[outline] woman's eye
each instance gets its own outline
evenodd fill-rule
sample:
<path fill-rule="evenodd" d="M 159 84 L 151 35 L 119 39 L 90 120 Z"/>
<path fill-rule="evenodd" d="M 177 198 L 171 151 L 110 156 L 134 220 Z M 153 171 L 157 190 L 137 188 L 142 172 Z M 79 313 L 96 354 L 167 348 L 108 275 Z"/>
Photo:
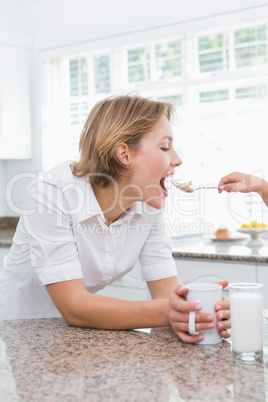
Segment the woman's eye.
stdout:
<path fill-rule="evenodd" d="M 163 150 L 165 152 L 169 151 L 171 149 L 169 148 L 162 147 L 161 150 Z"/>

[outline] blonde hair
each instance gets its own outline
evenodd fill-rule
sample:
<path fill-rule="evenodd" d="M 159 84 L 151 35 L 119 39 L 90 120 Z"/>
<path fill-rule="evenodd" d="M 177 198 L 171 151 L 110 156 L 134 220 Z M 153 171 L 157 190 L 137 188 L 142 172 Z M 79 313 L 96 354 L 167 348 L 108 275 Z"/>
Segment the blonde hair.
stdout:
<path fill-rule="evenodd" d="M 131 149 L 138 150 L 139 143 L 143 136 L 154 128 L 162 117 L 166 117 L 170 121 L 174 113 L 174 109 L 171 103 L 155 101 L 137 96 L 128 96 L 110 97 L 99 102 L 93 107 L 89 115 L 82 131 L 79 144 L 80 160 L 73 164 L 73 175 L 80 177 L 88 176 L 89 183 L 106 187 L 126 173 L 126 169 L 117 156 L 116 149 L 120 143 L 125 143 Z"/>

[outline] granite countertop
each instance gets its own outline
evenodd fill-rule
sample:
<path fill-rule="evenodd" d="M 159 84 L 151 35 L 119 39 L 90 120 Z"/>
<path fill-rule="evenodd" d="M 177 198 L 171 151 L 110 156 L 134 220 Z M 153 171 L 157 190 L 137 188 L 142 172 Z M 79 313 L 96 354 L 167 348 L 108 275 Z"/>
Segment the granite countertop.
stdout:
<path fill-rule="evenodd" d="M 0 400 L 4 402 L 23 401 L 67 401 L 144 401 L 214 401 L 265 401 L 265 397 L 268 393 L 268 384 L 266 380 L 268 373 L 268 330 L 266 318 L 264 322 L 265 343 L 263 359 L 250 364 L 234 359 L 232 355 L 230 343 L 224 341 L 220 344 L 203 346 L 183 343 L 169 328 L 155 328 L 148 332 L 132 331 L 109 331 L 78 328 L 67 326 L 61 317 L 50 319 L 40 319 L 0 321 Z"/>
<path fill-rule="evenodd" d="M 10 229 L 12 230 L 5 229 L 7 230 L 0 230 L 0 246 L 3 247 L 10 247 L 12 243 L 12 241 L 14 234 L 14 230 Z"/>
<path fill-rule="evenodd" d="M 253 247 L 247 246 L 248 238 L 236 241 L 214 241 L 204 236 L 196 236 L 182 238 L 178 237 L 172 239 L 172 249 L 174 258 L 195 259 L 200 259 L 224 261 L 242 262 L 264 264 L 268 264 L 268 244 L 266 239 L 263 239 L 264 245 L 260 247 Z"/>
<path fill-rule="evenodd" d="M 0 246 L 3 247 L 10 247 L 12 243 L 12 241 L 16 228 L 19 218 L 15 217 L 0 217 Z"/>

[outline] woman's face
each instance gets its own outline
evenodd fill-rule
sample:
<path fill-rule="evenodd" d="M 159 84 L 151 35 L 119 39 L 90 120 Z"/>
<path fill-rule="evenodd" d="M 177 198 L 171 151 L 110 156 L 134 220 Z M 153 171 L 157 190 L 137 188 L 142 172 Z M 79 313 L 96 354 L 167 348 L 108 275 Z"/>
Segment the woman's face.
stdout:
<path fill-rule="evenodd" d="M 165 178 L 174 174 L 176 167 L 182 164 L 182 161 L 173 148 L 173 133 L 169 122 L 166 118 L 162 118 L 155 128 L 144 136 L 141 140 L 137 151 L 131 151 L 131 164 L 132 172 L 130 178 L 130 186 L 135 194 L 136 199 L 140 200 L 157 209 L 163 208 L 164 206 L 165 199 L 168 195 L 165 185 Z"/>

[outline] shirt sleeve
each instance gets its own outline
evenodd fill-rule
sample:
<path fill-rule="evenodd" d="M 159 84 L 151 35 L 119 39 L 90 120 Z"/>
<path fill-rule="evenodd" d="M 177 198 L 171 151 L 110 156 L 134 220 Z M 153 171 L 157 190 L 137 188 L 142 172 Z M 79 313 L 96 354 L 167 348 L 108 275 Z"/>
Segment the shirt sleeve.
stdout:
<path fill-rule="evenodd" d="M 23 218 L 26 232 L 29 237 L 31 263 L 43 285 L 69 280 L 82 278 L 83 276 L 76 243 L 73 233 L 71 220 L 66 207 L 64 207 L 64 195 L 61 187 L 36 179 L 28 188 L 26 194 Z"/>
<path fill-rule="evenodd" d="M 141 276 L 143 280 L 148 281 L 152 281 L 166 278 L 174 276 L 177 276 L 176 264 L 172 256 L 171 240 L 170 237 L 165 234 L 165 231 L 162 212 L 157 212 L 153 220 L 149 234 L 143 247 L 140 254 L 139 259 L 141 267 Z"/>

